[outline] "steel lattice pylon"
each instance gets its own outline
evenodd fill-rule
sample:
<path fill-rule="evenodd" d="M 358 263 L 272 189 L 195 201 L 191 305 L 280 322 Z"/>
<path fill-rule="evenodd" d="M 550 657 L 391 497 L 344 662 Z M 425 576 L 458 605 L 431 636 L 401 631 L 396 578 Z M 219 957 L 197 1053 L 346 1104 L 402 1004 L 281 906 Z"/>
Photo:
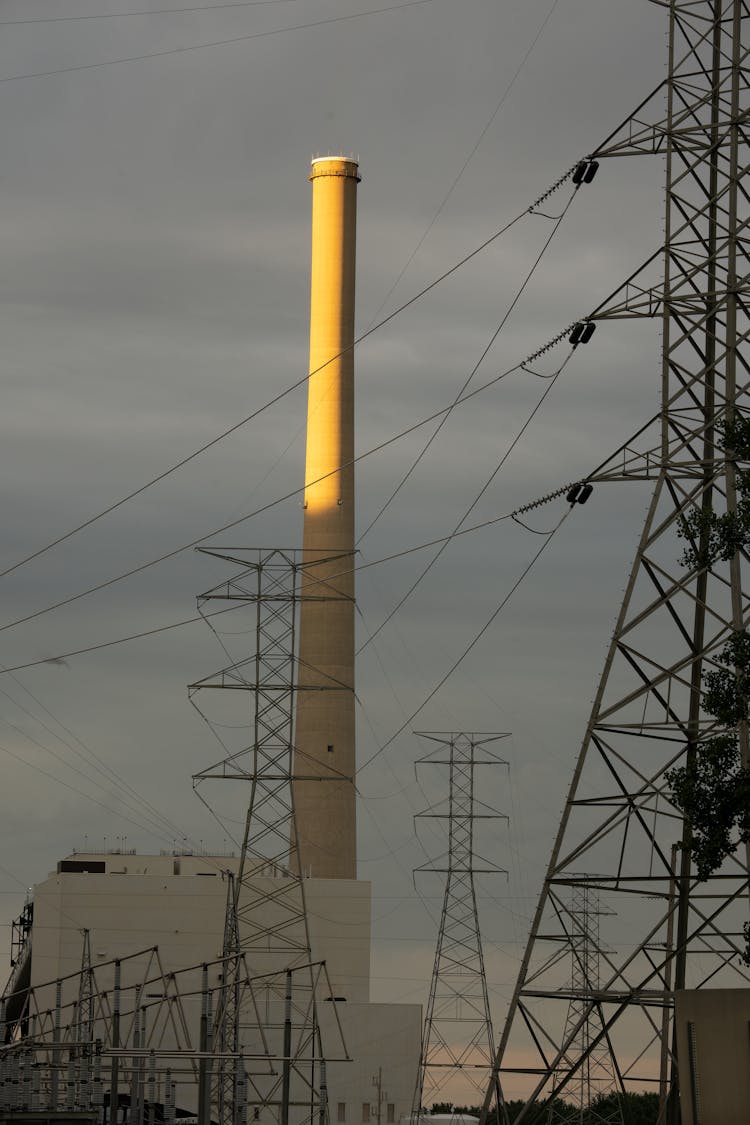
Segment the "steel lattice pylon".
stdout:
<path fill-rule="evenodd" d="M 689 851 L 690 831 L 673 799 L 667 771 L 693 762 L 717 723 L 702 707 L 703 678 L 732 634 L 748 625 L 747 558 L 744 550 L 708 566 L 684 560 L 686 519 L 706 508 L 721 514 L 737 512 L 737 464 L 721 445 L 721 424 L 748 410 L 748 197 L 743 183 L 749 152 L 746 124 L 750 14 L 744 0 L 657 0 L 669 16 L 669 59 L 666 118 L 649 125 L 645 107 L 591 157 L 660 153 L 667 158 L 665 245 L 588 319 L 660 317 L 663 329 L 659 446 L 629 458 L 623 470 L 590 479 L 657 479 L 580 753 L 496 1057 L 501 1074 L 531 1075 L 533 1090 L 517 1121 L 528 1120 L 532 1106 L 567 1097 L 588 1056 L 605 1045 L 620 1086 L 638 1091 L 649 1083 L 661 1093 L 660 1121 L 679 1122 L 679 1069 L 671 1029 L 674 989 L 747 985 L 750 977 L 739 960 L 748 912 L 748 863 L 744 849 L 735 851 L 706 882 L 696 880 Z M 600 984 L 595 996 L 583 996 L 574 1026 L 567 1019 L 571 995 L 566 956 L 575 926 L 570 910 L 571 888 L 600 889 L 619 918 L 599 944 Z M 583 1023 L 598 1010 L 602 1028 L 574 1058 L 573 1047 Z M 746 722 L 738 727 L 742 763 L 748 765 Z M 692 543 L 699 560 L 704 543 Z M 649 276 L 661 264 L 663 277 Z"/>
<path fill-rule="evenodd" d="M 597 993 L 600 981 L 599 894 L 589 883 L 571 887 L 570 915 L 571 919 L 570 973 L 571 991 L 564 1037 L 572 1042 L 562 1067 L 582 1056 L 586 1061 L 578 1069 L 568 1091 L 567 1106 L 552 1102 L 548 1116 L 548 1125 L 576 1121 L 590 1125 L 625 1125 L 620 1101 L 607 1097 L 618 1090 L 617 1080 L 612 1064 L 607 1036 L 601 1034 L 604 1025 L 599 1005 L 592 1010 L 585 1007 Z M 568 1106 L 572 1103 L 575 1109 L 575 1117 L 571 1118 Z M 589 1048 L 595 1038 L 598 1046 Z"/>
<path fill-rule="evenodd" d="M 281 1125 L 297 1120 L 327 1119 L 325 1073 L 317 1011 L 317 989 L 332 995 L 324 965 L 313 965 L 296 828 L 293 779 L 322 781 L 317 772 L 309 777 L 299 763 L 294 771 L 293 721 L 295 692 L 301 690 L 295 648 L 298 602 L 307 595 L 319 600 L 335 600 L 335 593 L 300 594 L 301 552 L 278 549 L 203 551 L 240 567 L 238 574 L 198 598 L 200 612 L 220 599 L 253 608 L 256 642 L 254 654 L 188 686 L 189 697 L 199 711 L 195 695 L 207 690 L 250 692 L 252 699 L 252 742 L 194 777 L 196 787 L 212 777 L 251 784 L 239 868 L 228 899 L 223 954 L 225 967 L 223 992 L 214 1021 L 214 1039 L 231 1055 L 248 1042 L 263 1041 L 269 1051 L 266 1073 L 249 1074 L 230 1057 L 221 1061 L 212 1097 L 220 1125 L 244 1125 L 248 1101 L 275 1110 Z M 236 998 L 243 962 L 261 979 L 256 986 L 257 1005 L 243 1009 Z M 346 690 L 340 683 L 316 684 L 313 690 Z"/>
<path fill-rule="evenodd" d="M 94 1038 L 94 1011 L 93 974 L 91 957 L 90 934 L 88 930 L 84 930 L 76 1017 L 77 1021 L 77 1035 L 79 1046 L 76 1055 L 79 1062 L 74 1093 L 75 1105 L 85 1105 L 89 1103 L 89 1094 L 91 1079 L 92 1050 L 90 1046 Z"/>
<path fill-rule="evenodd" d="M 444 765 L 449 767 L 449 798 L 416 816 L 448 821 L 448 851 L 438 860 L 425 864 L 416 871 L 440 873 L 447 877 L 429 996 L 425 1017 L 419 1072 L 412 1112 L 415 1120 L 423 1106 L 432 1105 L 449 1081 L 462 1074 L 477 1092 L 482 1092 L 493 1069 L 493 1033 L 478 915 L 474 875 L 506 873 L 501 869 L 475 853 L 475 821 L 502 818 L 500 814 L 475 796 L 475 767 L 506 765 L 487 745 L 507 736 L 502 734 L 442 734 L 419 732 L 420 736 L 438 743 L 442 749 L 418 760 L 416 764 Z"/>

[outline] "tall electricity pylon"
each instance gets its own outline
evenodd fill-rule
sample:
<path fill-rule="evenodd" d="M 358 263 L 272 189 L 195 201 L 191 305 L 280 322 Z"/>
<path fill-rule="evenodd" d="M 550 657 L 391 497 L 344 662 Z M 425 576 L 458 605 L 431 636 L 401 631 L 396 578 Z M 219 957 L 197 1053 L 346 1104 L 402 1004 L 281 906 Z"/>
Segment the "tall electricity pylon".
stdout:
<path fill-rule="evenodd" d="M 336 594 L 299 591 L 306 571 L 297 552 L 278 549 L 204 551 L 238 567 L 236 575 L 198 597 L 199 610 L 221 601 L 250 607 L 254 620 L 255 652 L 188 687 L 189 697 L 204 718 L 195 697 L 210 690 L 250 693 L 252 742 L 194 777 L 195 786 L 215 778 L 247 783 L 249 797 L 238 874 L 229 887 L 223 948 L 223 991 L 215 1019 L 214 1038 L 221 1056 L 212 1098 L 220 1125 L 244 1125 L 248 1103 L 273 1111 L 281 1125 L 318 1118 L 321 1124 L 327 1120 L 326 1078 L 318 1017 L 318 992 L 332 995 L 324 964 L 313 964 L 298 843 L 293 778 L 321 781 L 318 768 L 294 761 L 293 726 L 295 693 L 301 689 L 295 644 L 298 604 L 306 596 L 335 601 Z M 256 978 L 254 999 L 243 1008 L 238 1001 L 238 986 L 247 965 Z M 249 1043 L 257 1052 L 259 1061 L 250 1073 L 237 1056 Z M 346 690 L 340 683 L 316 683 L 313 691 Z M 338 1045 L 342 1048 L 341 1029 L 337 1024 Z"/>
<path fill-rule="evenodd" d="M 680 1122 L 679 1083 L 688 1073 L 673 1044 L 673 1005 L 675 989 L 750 985 L 750 976 L 740 961 L 748 910 L 748 860 L 744 847 L 736 848 L 710 877 L 699 881 L 691 858 L 692 828 L 677 803 L 669 771 L 682 767 L 694 770 L 706 741 L 717 734 L 717 721 L 703 708 L 704 675 L 717 668 L 717 656 L 748 621 L 747 554 L 742 546 L 724 560 L 708 556 L 708 514 L 736 516 L 738 467 L 724 433 L 748 409 L 748 194 L 743 180 L 749 157 L 747 123 L 750 11 L 745 0 L 654 0 L 667 12 L 669 48 L 666 107 L 649 115 L 648 102 L 589 159 L 652 153 L 666 157 L 665 245 L 587 320 L 659 317 L 663 331 L 659 444 L 629 458 L 623 468 L 590 479 L 655 479 L 655 487 L 579 755 L 496 1058 L 506 1089 L 523 1074 L 533 1088 L 517 1122 L 528 1120 L 532 1106 L 567 1097 L 591 1053 L 606 1048 L 620 1086 L 660 1090 L 662 1121 Z M 571 995 L 566 958 L 574 925 L 569 908 L 571 888 L 600 889 L 618 916 L 600 945 L 601 977 L 596 994 L 579 996 L 579 1017 L 573 1024 L 567 1019 Z M 575 1052 L 583 1022 L 599 1012 L 601 1029 Z M 748 765 L 747 722 L 738 722 L 739 763 Z"/>
<path fill-rule="evenodd" d="M 438 860 L 425 864 L 416 871 L 444 874 L 446 882 L 429 997 L 425 1018 L 418 1079 L 412 1115 L 416 1121 L 422 1107 L 431 1105 L 450 1081 L 462 1076 L 480 1094 L 493 1070 L 494 1041 L 476 896 L 475 875 L 506 873 L 475 852 L 475 825 L 478 820 L 505 819 L 475 794 L 475 769 L 479 766 L 507 765 L 487 745 L 507 735 L 497 734 L 440 734 L 419 732 L 421 737 L 437 742 L 442 749 L 418 760 L 416 766 L 427 764 L 449 766 L 449 797 L 416 816 L 448 821 L 448 851 Z"/>

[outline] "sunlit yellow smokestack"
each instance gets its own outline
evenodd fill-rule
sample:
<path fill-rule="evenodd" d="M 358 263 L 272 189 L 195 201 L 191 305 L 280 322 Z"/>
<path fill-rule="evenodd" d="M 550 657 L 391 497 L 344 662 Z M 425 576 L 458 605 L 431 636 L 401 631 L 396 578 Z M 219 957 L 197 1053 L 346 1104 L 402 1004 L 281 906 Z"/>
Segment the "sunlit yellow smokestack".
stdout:
<path fill-rule="evenodd" d="M 302 600 L 300 616 L 299 671 L 295 731 L 295 806 L 302 870 L 318 878 L 356 878 L 354 659 L 354 413 L 353 365 L 357 163 L 349 158 L 329 157 L 313 160 L 310 179 L 313 185 L 310 351 L 305 486 L 303 593 L 332 600 Z"/>

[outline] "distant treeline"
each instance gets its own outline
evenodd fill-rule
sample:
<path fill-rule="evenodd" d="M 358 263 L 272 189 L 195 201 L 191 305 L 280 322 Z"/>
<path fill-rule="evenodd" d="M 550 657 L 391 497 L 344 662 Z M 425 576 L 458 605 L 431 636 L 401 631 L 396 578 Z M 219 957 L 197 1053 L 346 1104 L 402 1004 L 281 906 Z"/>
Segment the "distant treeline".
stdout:
<path fill-rule="evenodd" d="M 621 1121 L 626 1125 L 655 1125 L 658 1116 L 659 1098 L 655 1093 L 644 1092 L 640 1094 L 628 1093 L 621 1095 L 612 1094 L 598 1099 L 582 1115 L 579 1107 L 557 1099 L 550 1105 L 533 1110 L 524 1118 L 524 1125 L 564 1125 L 568 1123 L 579 1125 L 600 1125 L 604 1122 L 619 1125 Z M 480 1116 L 480 1106 L 454 1106 L 450 1103 L 434 1103 L 431 1110 L 432 1114 L 463 1113 Z M 506 1102 L 510 1121 L 514 1122 L 526 1103 L 520 1099 Z M 494 1111 L 487 1118 L 488 1125 L 498 1125 Z"/>

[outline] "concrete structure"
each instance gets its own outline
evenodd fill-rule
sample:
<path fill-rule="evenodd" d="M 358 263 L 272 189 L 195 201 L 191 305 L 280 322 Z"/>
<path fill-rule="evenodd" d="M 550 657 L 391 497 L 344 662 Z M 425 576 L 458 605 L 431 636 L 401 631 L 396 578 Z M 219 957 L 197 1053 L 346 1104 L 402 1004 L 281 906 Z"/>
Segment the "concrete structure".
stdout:
<path fill-rule="evenodd" d="M 700 989 L 679 991 L 675 995 L 678 1057 L 680 1061 L 680 1105 L 682 1125 L 746 1125 L 750 1116 L 750 989 Z"/>
<path fill-rule="evenodd" d="M 356 879 L 354 639 L 354 413 L 353 363 L 357 162 L 340 156 L 313 160 L 311 177 L 313 192 L 310 346 L 303 548 L 306 568 L 306 593 L 336 599 L 302 603 L 299 627 L 299 680 L 301 687 L 333 689 L 298 693 L 295 729 L 295 803 L 302 870 L 316 878 Z"/>
<path fill-rule="evenodd" d="M 221 956 L 226 894 L 224 871 L 237 872 L 239 860 L 233 857 L 76 853 L 61 860 L 56 871 L 34 889 L 32 987 L 79 970 L 81 959 L 81 930 L 90 930 L 92 963 L 120 958 L 157 944 L 164 964 L 173 972 Z M 370 917 L 371 884 L 357 881 L 307 880 L 305 886 L 311 941 L 318 958 L 327 960 L 333 993 L 351 1002 L 369 1003 Z M 267 884 L 270 898 L 275 879 L 256 877 L 255 882 Z"/>
<path fill-rule="evenodd" d="M 233 857 L 76 853 L 61 860 L 56 871 L 35 887 L 31 951 L 30 983 L 40 1007 L 54 1008 L 55 980 L 80 971 L 83 930 L 89 930 L 92 965 L 125 958 L 156 945 L 162 965 L 172 973 L 221 956 L 226 886 L 222 871 L 236 872 L 239 861 Z M 398 1120 L 410 1111 L 418 1063 L 421 1029 L 421 1007 L 414 1005 L 370 1003 L 370 884 L 362 881 L 306 880 L 305 887 L 314 958 L 326 960 L 350 1062 L 333 1062 L 327 1067 L 331 1122 L 357 1125 L 377 1117 L 372 1079 L 382 1067 L 382 1089 L 388 1092 L 381 1109 L 382 1125 Z M 333 1029 L 332 1004 L 319 1004 L 323 1042 L 333 1043 L 332 1053 L 341 1055 Z M 197 1089 L 190 1077 L 177 1089 L 178 1107 L 193 1111 Z M 143 959 L 122 962 L 122 988 L 131 987 L 143 971 Z M 197 1001 L 188 1010 L 189 1022 L 198 1023 Z M 74 979 L 69 983 L 73 995 L 78 986 Z M 271 892 L 274 879 L 265 877 Z"/>

